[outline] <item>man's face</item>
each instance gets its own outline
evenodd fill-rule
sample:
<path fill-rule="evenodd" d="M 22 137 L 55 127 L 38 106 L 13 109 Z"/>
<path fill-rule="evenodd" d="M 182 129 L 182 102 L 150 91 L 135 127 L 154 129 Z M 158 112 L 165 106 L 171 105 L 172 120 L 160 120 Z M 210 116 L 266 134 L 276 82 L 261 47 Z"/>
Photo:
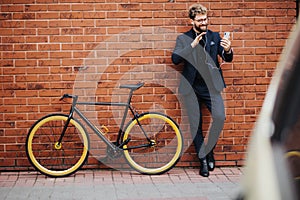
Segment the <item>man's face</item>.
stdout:
<path fill-rule="evenodd" d="M 201 14 L 197 14 L 199 15 L 196 15 L 193 21 L 192 21 L 194 29 L 199 32 L 205 32 L 207 31 L 208 21 L 206 13 L 205 15 Z"/>

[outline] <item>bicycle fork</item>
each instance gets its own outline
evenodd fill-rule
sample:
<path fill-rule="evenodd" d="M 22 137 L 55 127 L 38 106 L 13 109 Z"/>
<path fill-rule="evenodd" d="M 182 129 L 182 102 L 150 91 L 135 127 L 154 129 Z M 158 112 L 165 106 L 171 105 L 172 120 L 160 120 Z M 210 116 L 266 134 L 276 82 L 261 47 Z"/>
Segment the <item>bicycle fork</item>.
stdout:
<path fill-rule="evenodd" d="M 61 149 L 62 145 L 62 140 L 64 136 L 70 122 L 73 116 L 74 110 L 75 110 L 75 106 L 77 102 L 78 98 L 78 96 L 65 95 L 60 99 L 62 100 L 64 98 L 71 98 L 73 99 L 71 109 L 70 107 L 70 111 L 66 122 L 64 125 L 62 132 L 61 132 L 59 140 L 55 143 L 55 148 L 57 149 Z"/>

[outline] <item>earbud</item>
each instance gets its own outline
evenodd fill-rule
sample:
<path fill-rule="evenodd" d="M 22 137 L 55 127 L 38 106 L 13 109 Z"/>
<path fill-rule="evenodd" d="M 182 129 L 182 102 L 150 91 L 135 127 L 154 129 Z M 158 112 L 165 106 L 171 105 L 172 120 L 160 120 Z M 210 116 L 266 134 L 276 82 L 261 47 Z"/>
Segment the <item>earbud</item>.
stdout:
<path fill-rule="evenodd" d="M 192 22 L 192 25 L 194 25 L 194 22 Z"/>

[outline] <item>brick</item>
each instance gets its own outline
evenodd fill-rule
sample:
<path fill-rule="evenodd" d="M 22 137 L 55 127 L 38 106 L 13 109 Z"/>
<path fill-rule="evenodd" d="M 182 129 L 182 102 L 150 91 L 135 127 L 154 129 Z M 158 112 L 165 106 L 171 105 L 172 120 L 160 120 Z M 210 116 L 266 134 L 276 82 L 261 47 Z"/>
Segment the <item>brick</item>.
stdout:
<path fill-rule="evenodd" d="M 25 37 L 3 37 L 2 39 L 2 43 L 24 43 L 25 41 Z"/>
<path fill-rule="evenodd" d="M 134 12 L 130 12 L 130 18 L 140 18 L 138 19 L 145 18 L 151 18 L 153 14 L 152 13 L 151 11 L 147 11 L 143 12 L 139 11 L 132 11 Z"/>
<path fill-rule="evenodd" d="M 72 39 L 70 36 L 50 36 L 50 42 L 55 43 L 65 43 L 69 42 L 70 43 Z"/>
<path fill-rule="evenodd" d="M 87 19 L 83 20 L 73 20 L 72 22 L 72 26 L 75 27 L 94 27 L 94 20 L 89 20 L 91 19 L 86 20 Z"/>
<path fill-rule="evenodd" d="M 40 12 L 36 15 L 36 19 L 55 19 L 59 18 L 59 14 L 60 13 L 56 12 L 47 13 Z"/>
<path fill-rule="evenodd" d="M 26 43 L 47 43 L 48 41 L 48 37 L 44 36 L 34 36 L 36 37 L 32 36 L 28 36 L 30 37 L 26 37 Z"/>
<path fill-rule="evenodd" d="M 241 48 L 237 47 L 239 48 L 234 48 L 234 51 L 235 55 L 253 55 L 255 52 L 255 48 Z"/>
<path fill-rule="evenodd" d="M 242 18 L 233 18 L 233 22 L 232 23 L 237 25 L 238 24 L 243 24 L 245 25 L 250 24 L 254 24 L 255 20 L 255 18 L 251 17 L 244 17 Z"/>
<path fill-rule="evenodd" d="M 49 27 L 55 27 L 53 28 L 62 27 L 71 27 L 72 23 L 70 20 L 52 20 L 50 21 L 49 22 Z"/>
<path fill-rule="evenodd" d="M 105 13 L 103 12 L 87 12 L 89 13 L 84 13 L 83 16 L 83 18 L 88 19 L 104 19 L 105 17 Z"/>
<path fill-rule="evenodd" d="M 244 41 L 245 47 L 264 47 L 266 46 L 266 42 L 268 41 L 260 40 L 246 40 Z"/>
<path fill-rule="evenodd" d="M 51 4 L 47 6 L 47 10 L 52 11 L 70 11 L 71 9 L 71 5 L 69 4 L 62 5 L 64 4 L 62 4 L 52 5 Z"/>
<path fill-rule="evenodd" d="M 33 21 L 27 20 L 29 21 L 25 21 L 25 27 L 28 28 L 47 28 L 48 26 L 48 21 Z"/>
<path fill-rule="evenodd" d="M 129 17 L 129 13 L 127 12 L 109 12 L 108 14 L 107 12 L 107 17 L 110 18 L 128 18 Z"/>
<path fill-rule="evenodd" d="M 1 20 L 8 20 L 12 19 L 12 14 L 10 13 L 2 13 L 0 17 Z"/>
<path fill-rule="evenodd" d="M 13 34 L 13 30 L 12 29 L 0 28 L 0 31 L 2 36 L 6 35 L 11 36 Z"/>
<path fill-rule="evenodd" d="M 122 20 L 119 20 L 120 25 L 125 26 L 131 27 L 136 26 L 140 26 L 141 23 L 139 19 L 133 20 L 135 19 L 130 19 L 126 20 L 120 19 Z"/>
<path fill-rule="evenodd" d="M 232 9 L 233 7 L 233 3 L 214 3 L 212 4 L 211 5 L 211 9 L 213 10 L 217 9 L 221 10 Z"/>
<path fill-rule="evenodd" d="M 222 16 L 225 17 L 229 17 L 233 16 L 238 17 L 243 17 L 245 15 L 243 11 L 242 13 L 240 10 L 222 10 Z M 214 16 L 216 16 L 215 14 Z"/>
<path fill-rule="evenodd" d="M 45 51 L 56 50 L 60 50 L 60 44 L 39 44 L 38 46 L 38 50 L 41 51 Z"/>
<path fill-rule="evenodd" d="M 59 58 L 71 58 L 72 57 L 72 53 L 70 52 L 58 52 L 54 51 L 56 52 L 50 52 L 50 58 L 56 58 L 54 59 Z"/>
<path fill-rule="evenodd" d="M 155 3 L 157 4 L 146 4 L 148 3 L 144 4 L 141 6 L 141 10 L 147 10 L 145 11 L 150 10 L 152 11 L 157 10 L 163 10 L 163 4 Z"/>
<path fill-rule="evenodd" d="M 26 52 L 26 58 L 29 59 L 37 59 L 48 58 L 49 56 L 47 52 L 40 52 L 36 51 L 38 52 Z"/>
<path fill-rule="evenodd" d="M 19 113 L 23 113 L 34 112 L 38 112 L 38 107 L 34 106 L 17 106 L 16 108 L 16 112 Z"/>
<path fill-rule="evenodd" d="M 284 40 L 278 40 L 274 41 L 266 41 L 266 46 L 269 47 L 281 47 L 285 45 L 286 41 Z"/>
<path fill-rule="evenodd" d="M 25 59 L 25 52 L 5 52 L 4 54 L 3 52 L 3 57 L 5 57 L 7 59 Z"/>
<path fill-rule="evenodd" d="M 291 30 L 291 29 L 288 25 L 284 24 L 280 24 L 278 25 L 273 26 L 275 27 L 268 26 L 267 25 L 266 30 L 270 32 L 273 31 L 278 31 L 278 32 L 287 30 Z"/>
<path fill-rule="evenodd" d="M 162 26 L 164 25 L 164 21 L 161 19 L 144 19 L 146 20 L 142 20 L 142 25 L 145 26 Z"/>
<path fill-rule="evenodd" d="M 0 51 L 12 51 L 13 49 L 13 45 L 0 45 Z"/>
<path fill-rule="evenodd" d="M 59 18 L 64 19 L 82 19 L 83 17 L 83 13 L 81 12 L 64 12 L 60 13 L 60 14 Z"/>
<path fill-rule="evenodd" d="M 85 3 L 87 4 L 72 4 L 71 9 L 71 10 L 78 11 L 76 10 L 83 11 L 92 11 L 94 10 L 94 6 L 91 4 Z"/>
<path fill-rule="evenodd" d="M 109 3 L 105 4 L 99 4 L 95 5 L 95 10 L 98 11 L 107 11 L 116 10 L 117 8 L 117 4 L 112 3 Z"/>
<path fill-rule="evenodd" d="M 166 4 L 165 7 L 166 10 L 186 10 L 187 8 L 186 4 L 182 3 L 178 3 L 174 4 Z"/>
<path fill-rule="evenodd" d="M 278 8 L 276 9 L 281 8 L 292 9 L 290 8 L 295 9 L 296 7 L 296 2 L 292 2 L 286 1 L 288 2 L 284 4 L 277 2 L 279 3 L 274 4 L 270 3 L 267 3 L 267 8 Z"/>
<path fill-rule="evenodd" d="M 10 166 L 14 166 L 15 164 L 15 159 L 1 159 L 0 166 L 1 167 L 2 166 L 4 168 L 8 168 Z"/>
<path fill-rule="evenodd" d="M 49 29 L 51 28 L 47 28 L 45 29 L 38 29 L 37 31 L 38 35 L 48 35 L 46 36 L 51 35 L 58 35 L 59 33 L 59 29 L 55 28 Z"/>
<path fill-rule="evenodd" d="M 24 5 L 2 5 L 1 7 L 1 11 L 4 12 L 23 12 L 24 10 Z"/>
<path fill-rule="evenodd" d="M 255 39 L 255 33 L 234 33 L 234 39 L 241 40 L 251 40 Z"/>
<path fill-rule="evenodd" d="M 42 83 L 30 83 L 27 85 L 27 89 L 32 90 L 37 90 L 46 89 L 50 89 L 50 84 Z"/>
<path fill-rule="evenodd" d="M 38 46 L 35 44 L 15 44 L 14 46 L 14 50 L 17 51 L 36 51 L 37 49 L 36 47 Z"/>
<path fill-rule="evenodd" d="M 257 48 L 255 51 L 256 54 L 259 55 L 263 54 L 264 55 L 269 54 L 273 55 L 276 54 L 276 48 Z"/>
<path fill-rule="evenodd" d="M 266 10 L 260 9 L 255 10 L 253 9 L 248 9 L 244 10 L 244 16 L 259 16 L 263 17 L 266 16 Z"/>
<path fill-rule="evenodd" d="M 48 6 L 47 5 L 35 4 L 30 4 L 32 5 L 27 4 L 26 6 L 25 4 L 25 11 L 28 12 L 33 11 L 31 12 L 36 11 L 46 11 L 48 10 Z"/>
<path fill-rule="evenodd" d="M 245 159 L 245 154 L 239 153 L 235 154 L 227 154 L 226 156 L 226 160 L 241 160 Z"/>
<path fill-rule="evenodd" d="M 95 41 L 95 37 L 93 36 L 74 36 L 73 39 L 73 41 L 77 43 L 78 42 L 94 42 Z"/>
<path fill-rule="evenodd" d="M 27 19 L 25 20 L 31 19 L 35 19 L 35 13 L 14 13 L 13 15 L 13 19 Z"/>
<path fill-rule="evenodd" d="M 127 4 L 121 4 L 118 6 L 118 10 L 130 11 L 139 10 L 140 10 L 140 4 L 136 3 L 129 3 Z"/>

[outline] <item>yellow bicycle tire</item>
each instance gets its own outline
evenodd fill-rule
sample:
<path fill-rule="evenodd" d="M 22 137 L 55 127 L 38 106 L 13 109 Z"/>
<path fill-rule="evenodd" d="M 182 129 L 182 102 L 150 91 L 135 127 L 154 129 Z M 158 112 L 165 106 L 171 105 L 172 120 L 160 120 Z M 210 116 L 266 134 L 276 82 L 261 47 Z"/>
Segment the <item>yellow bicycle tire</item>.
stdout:
<path fill-rule="evenodd" d="M 77 162 L 72 166 L 69 168 L 62 170 L 49 169 L 45 166 L 39 162 L 35 155 L 35 153 L 33 149 L 33 142 L 36 135 L 39 130 L 40 129 L 47 123 L 53 122 L 56 121 L 61 121 L 66 122 L 68 118 L 68 116 L 67 115 L 59 114 L 51 114 L 39 120 L 33 125 L 29 131 L 26 141 L 26 150 L 27 156 L 30 162 L 34 167 L 37 170 L 43 174 L 48 176 L 51 177 L 64 177 L 70 175 L 74 173 L 79 169 L 80 169 L 87 159 L 88 158 L 89 140 L 88 135 L 87 135 L 85 130 L 81 124 L 77 120 L 71 119 L 70 121 L 70 125 L 74 126 L 78 131 L 81 137 L 83 145 L 82 153 L 79 158 Z M 49 144 L 49 146 L 53 146 L 59 151 L 61 147 L 54 143 L 53 144 Z"/>
<path fill-rule="evenodd" d="M 183 139 L 182 134 L 177 124 L 174 120 L 167 116 L 163 114 L 159 113 L 153 113 L 147 113 L 143 114 L 138 117 L 138 121 L 142 124 L 144 120 L 160 120 L 168 125 L 168 129 L 172 129 L 174 132 L 174 138 L 176 139 L 175 144 L 176 142 L 174 154 L 164 165 L 157 167 L 148 167 L 142 166 L 134 160 L 130 152 L 130 150 L 125 150 L 123 151 L 125 159 L 130 166 L 137 171 L 143 174 L 154 175 L 161 174 L 166 172 L 173 168 L 179 160 L 181 156 L 183 148 Z M 131 132 L 133 128 L 139 126 L 136 124 L 138 124 L 137 120 L 132 120 L 128 125 L 125 130 L 124 134 L 122 138 L 122 141 L 126 141 L 130 136 Z M 130 148 L 130 142 L 122 148 L 125 148 L 123 149 Z M 151 148 L 153 147 L 149 147 L 147 148 Z"/>

